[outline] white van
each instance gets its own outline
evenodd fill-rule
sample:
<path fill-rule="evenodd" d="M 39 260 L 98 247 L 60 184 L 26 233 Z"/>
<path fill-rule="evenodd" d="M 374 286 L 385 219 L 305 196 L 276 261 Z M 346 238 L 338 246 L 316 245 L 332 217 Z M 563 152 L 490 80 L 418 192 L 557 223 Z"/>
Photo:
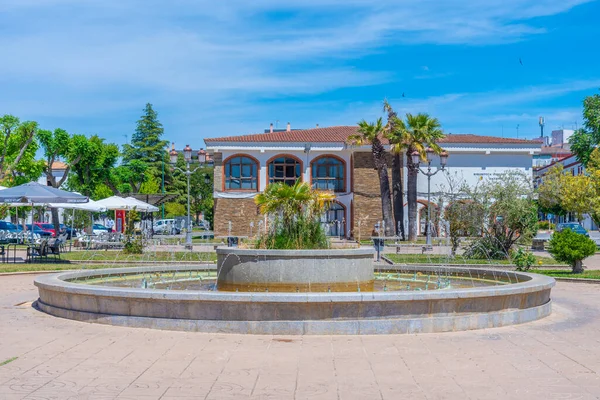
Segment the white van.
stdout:
<path fill-rule="evenodd" d="M 153 230 L 155 234 L 169 234 L 173 235 L 182 233 L 181 232 L 174 219 L 162 219 L 154 222 Z"/>

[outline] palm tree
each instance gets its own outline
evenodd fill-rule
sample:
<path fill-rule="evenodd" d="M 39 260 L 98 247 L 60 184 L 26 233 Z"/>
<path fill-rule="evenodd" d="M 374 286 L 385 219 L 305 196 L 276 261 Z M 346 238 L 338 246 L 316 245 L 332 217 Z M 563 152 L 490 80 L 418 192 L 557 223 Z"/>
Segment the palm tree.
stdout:
<path fill-rule="evenodd" d="M 350 141 L 358 145 L 362 145 L 367 143 L 371 144 L 373 160 L 379 176 L 381 200 L 382 204 L 382 214 L 385 227 L 385 236 L 391 236 L 394 231 L 393 225 L 391 197 L 386 158 L 386 152 L 381 140 L 384 130 L 382 119 L 381 117 L 374 123 L 369 123 L 363 120 L 358 123 L 359 128 L 358 133 L 349 137 Z"/>
<path fill-rule="evenodd" d="M 298 181 L 292 186 L 283 183 L 273 183 L 267 186 L 264 192 L 259 194 L 255 198 L 255 203 L 260 209 L 261 213 L 272 217 L 272 224 L 267 235 L 259 239 L 258 247 L 285 249 L 285 248 L 304 249 L 327 248 L 328 242 L 320 222 L 320 218 L 334 198 L 334 194 L 330 192 L 320 191 L 312 189 L 309 183 Z"/>
<path fill-rule="evenodd" d="M 411 154 L 416 151 L 421 155 L 421 159 L 426 160 L 426 148 L 431 148 L 435 153 L 439 154 L 443 149 L 435 142 L 444 137 L 439 121 L 425 113 L 414 114 L 406 113 L 406 126 L 404 140 L 406 151 L 408 176 L 407 182 L 408 214 L 408 219 L 409 241 L 415 241 L 417 237 L 417 186 L 418 166 L 412 163 Z"/>
<path fill-rule="evenodd" d="M 395 224 L 395 234 L 401 238 L 401 240 L 405 240 L 404 219 L 404 187 L 403 154 L 405 150 L 405 144 L 406 126 L 402 120 L 398 118 L 397 114 L 392 108 L 388 101 L 384 99 L 384 110 L 388 115 L 388 121 L 385 127 L 385 137 L 390 141 L 392 156 L 392 189 L 393 209 Z"/>

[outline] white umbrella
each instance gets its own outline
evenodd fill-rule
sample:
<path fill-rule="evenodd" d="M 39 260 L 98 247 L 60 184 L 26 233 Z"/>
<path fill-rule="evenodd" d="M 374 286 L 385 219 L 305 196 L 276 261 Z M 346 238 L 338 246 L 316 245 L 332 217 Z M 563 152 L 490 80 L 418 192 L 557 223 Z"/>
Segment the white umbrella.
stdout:
<path fill-rule="evenodd" d="M 95 205 L 104 206 L 107 210 L 132 210 L 135 206 L 124 198 L 117 196 L 113 196 L 97 201 Z"/>
<path fill-rule="evenodd" d="M 97 212 L 103 212 L 107 210 L 106 206 L 99 205 L 97 201 L 89 200 L 89 202 L 80 204 L 62 203 L 49 203 L 45 204 L 47 207 L 54 208 L 72 209 L 88 211 Z"/>
<path fill-rule="evenodd" d="M 111 197 L 97 201 L 96 205 L 104 206 L 109 210 L 134 210 L 145 212 L 155 212 L 160 210 L 158 208 L 147 203 L 143 202 L 131 197 L 124 198 L 117 196 L 111 196 Z"/>
<path fill-rule="evenodd" d="M 159 208 L 150 204 L 137 199 L 133 197 L 126 197 L 128 198 L 124 199 L 128 201 L 136 206 L 136 210 L 146 212 L 158 212 Z"/>

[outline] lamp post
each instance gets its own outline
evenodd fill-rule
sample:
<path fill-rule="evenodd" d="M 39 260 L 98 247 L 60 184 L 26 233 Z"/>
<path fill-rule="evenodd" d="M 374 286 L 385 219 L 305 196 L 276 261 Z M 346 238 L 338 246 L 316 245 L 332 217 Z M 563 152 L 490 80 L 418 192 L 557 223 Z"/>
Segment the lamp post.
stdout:
<path fill-rule="evenodd" d="M 172 144 L 172 149 L 169 154 L 170 156 L 170 162 L 173 168 L 174 169 L 179 171 L 186 175 L 187 179 L 187 212 L 186 233 L 185 248 L 191 250 L 192 248 L 192 231 L 191 224 L 190 201 L 190 176 L 200 168 L 204 166 L 206 162 L 206 151 L 201 148 L 197 153 L 197 162 L 201 165 L 190 171 L 190 165 L 196 161 L 192 159 L 192 149 L 188 144 L 183 150 L 184 158 L 186 165 L 186 169 L 184 170 L 175 166 L 178 158 L 178 153 Z"/>
<path fill-rule="evenodd" d="M 428 178 L 427 212 L 426 231 L 426 246 L 432 246 L 430 224 L 430 220 L 431 216 L 430 213 L 431 209 L 430 202 L 430 197 L 431 193 L 430 186 L 431 177 L 438 173 L 440 170 L 444 172 L 447 162 L 448 154 L 445 150 L 440 153 L 440 160 L 441 168 L 434 171 L 436 172 L 432 172 L 431 164 L 434 151 L 429 148 L 426 151 L 427 171 L 422 170 L 419 165 L 421 157 L 419 151 L 414 151 L 411 155 L 413 164 L 416 165 L 418 170 Z"/>

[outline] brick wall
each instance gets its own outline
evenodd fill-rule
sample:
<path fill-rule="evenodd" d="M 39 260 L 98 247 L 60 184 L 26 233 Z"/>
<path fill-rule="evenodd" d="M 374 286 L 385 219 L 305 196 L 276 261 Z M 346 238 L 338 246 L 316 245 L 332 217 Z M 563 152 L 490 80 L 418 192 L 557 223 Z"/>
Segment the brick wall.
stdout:
<path fill-rule="evenodd" d="M 226 236 L 228 233 L 228 226 L 230 220 L 232 225 L 231 234 L 239 236 L 250 236 L 250 222 L 254 222 L 254 228 L 252 228 L 252 236 L 256 234 L 258 227 L 258 222 L 264 219 L 259 214 L 253 198 L 236 199 L 218 198 L 214 198 L 214 230 L 215 236 Z M 214 153 L 214 188 L 215 192 L 222 192 L 223 176 L 223 160 L 222 153 Z"/>
<path fill-rule="evenodd" d="M 259 213 L 253 198 L 239 199 L 233 199 L 217 198 L 215 201 L 215 225 L 214 230 L 215 236 L 226 236 L 228 233 L 228 222 L 231 221 L 232 225 L 231 234 L 239 236 L 250 236 L 250 222 L 254 222 L 254 228 L 252 228 L 252 235 L 255 235 L 259 226 L 259 222 L 264 218 Z"/>
<path fill-rule="evenodd" d="M 213 157 L 214 163 L 214 176 L 213 183 L 215 192 L 219 192 L 222 191 L 223 177 L 223 162 L 222 153 L 218 152 L 219 153 L 214 153 Z"/>
<path fill-rule="evenodd" d="M 374 167 L 372 156 L 371 152 L 358 152 L 354 153 L 353 168 L 354 190 L 354 199 L 353 238 L 358 239 L 360 234 L 362 239 L 370 237 L 373 229 L 376 222 L 382 219 L 381 199 L 378 174 Z M 388 155 L 388 173 L 391 186 L 391 156 Z"/>

